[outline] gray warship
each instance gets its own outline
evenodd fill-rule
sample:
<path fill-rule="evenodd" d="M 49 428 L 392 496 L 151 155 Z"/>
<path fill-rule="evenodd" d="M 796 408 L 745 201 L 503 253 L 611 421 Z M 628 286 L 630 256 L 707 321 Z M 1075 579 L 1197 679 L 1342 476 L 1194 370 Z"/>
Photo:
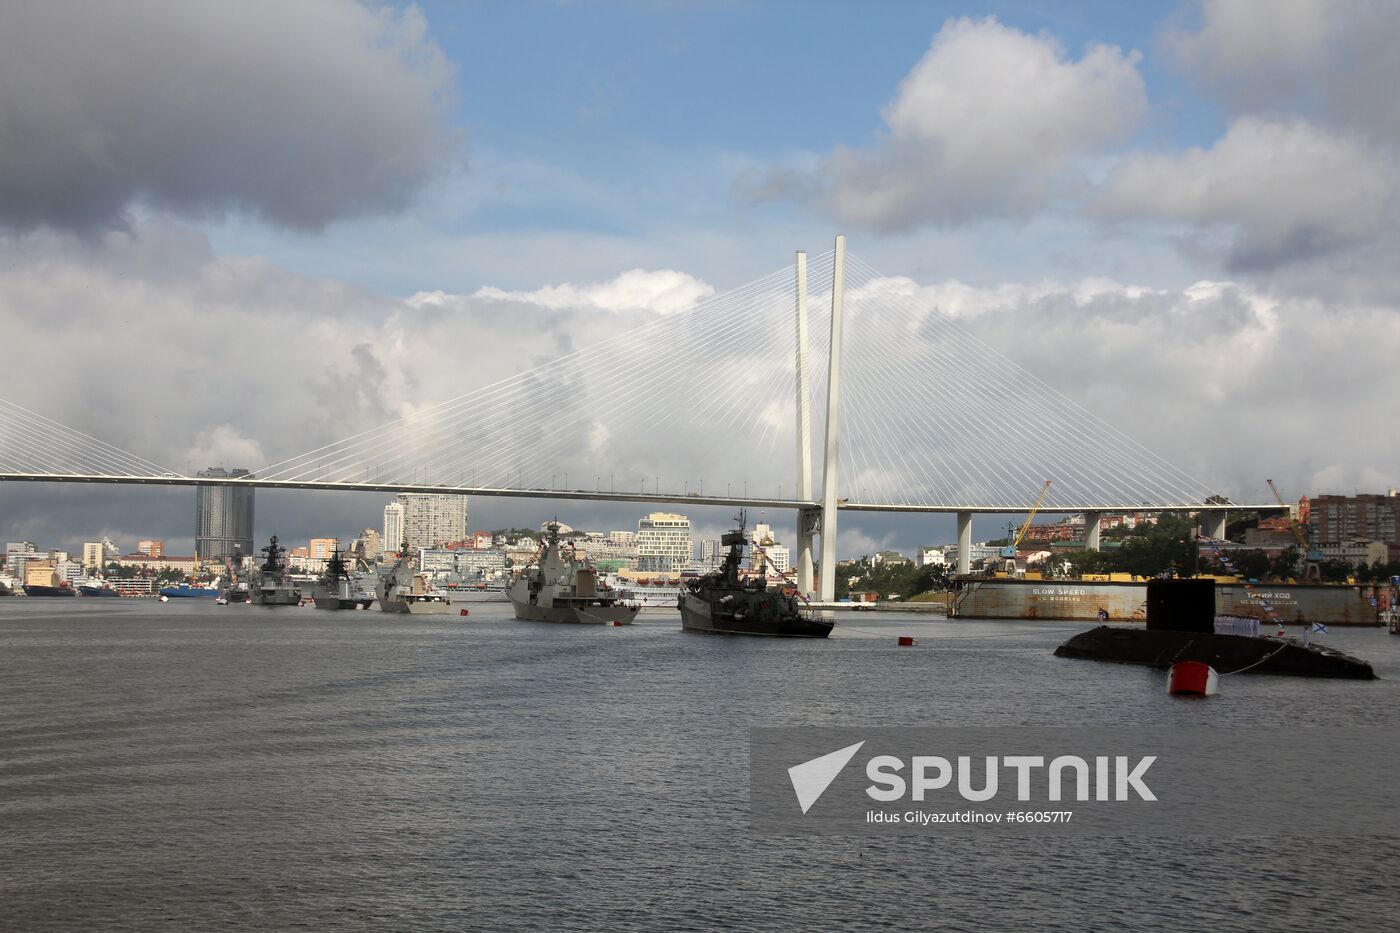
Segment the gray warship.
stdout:
<path fill-rule="evenodd" d="M 279 546 L 277 535 L 272 535 L 269 546 L 261 549 L 266 558 L 255 574 L 254 585 L 250 587 L 251 600 L 254 604 L 270 606 L 298 606 L 302 597 L 300 587 L 294 584 L 288 579 L 284 556 L 287 550 Z"/>
<path fill-rule="evenodd" d="M 373 601 L 373 596 L 356 592 L 355 584 L 350 575 L 340 551 L 336 547 L 328 560 L 322 576 L 313 589 L 313 598 L 316 608 L 329 610 L 352 609 L 367 609 Z"/>
<path fill-rule="evenodd" d="M 687 583 L 678 598 L 683 631 L 719 634 L 791 637 L 826 638 L 835 622 L 801 611 L 794 590 L 768 586 L 766 575 L 742 579 L 739 574 L 746 538 L 744 526 L 745 516 L 742 511 L 736 519 L 739 528 L 722 536 L 722 544 L 730 548 L 720 569 Z"/>
<path fill-rule="evenodd" d="M 452 611 L 451 599 L 448 594 L 431 586 L 426 573 L 416 571 L 406 543 L 401 546 L 399 558 L 387 573 L 380 578 L 376 590 L 381 611 L 393 613 L 416 614 L 446 614 Z"/>
<path fill-rule="evenodd" d="M 535 563 L 523 569 L 507 590 L 517 619 L 557 623 L 630 624 L 636 617 L 640 607 L 620 605 L 618 592 L 599 584 L 598 571 L 587 561 L 564 555 L 560 549 L 558 523 L 550 523 L 546 530 L 542 553 Z"/>

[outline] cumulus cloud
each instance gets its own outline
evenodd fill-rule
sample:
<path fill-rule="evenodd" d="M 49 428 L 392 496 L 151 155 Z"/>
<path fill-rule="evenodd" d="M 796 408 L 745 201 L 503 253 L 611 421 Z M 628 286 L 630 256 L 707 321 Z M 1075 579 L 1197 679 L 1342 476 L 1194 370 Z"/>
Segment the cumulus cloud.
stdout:
<path fill-rule="evenodd" d="M 1393 53 L 1400 34 L 1400 6 L 1386 0 L 1204 0 L 1199 5 L 1199 23 L 1190 28 L 1176 28 L 1164 33 L 1164 46 L 1189 78 L 1223 98 L 1235 113 L 1286 111 L 1303 115 L 1316 124 L 1390 146 L 1400 145 L 1400 102 L 1393 89 L 1400 84 L 1400 58 Z"/>
<path fill-rule="evenodd" d="M 229 468 L 255 469 L 266 461 L 261 445 L 231 425 L 224 423 L 200 430 L 196 436 L 193 444 L 186 451 L 185 462 L 196 464 L 198 470 L 208 466 L 223 466 Z"/>
<path fill-rule="evenodd" d="M 824 157 L 815 169 L 778 169 L 744 183 L 751 198 L 796 199 L 812 203 L 842 221 L 881 230 L 904 230 L 930 223 L 957 224 L 989 216 L 1021 214 L 1056 197 L 1081 160 L 1123 139 L 1136 128 L 1146 110 L 1146 90 L 1137 69 L 1138 53 L 1096 44 L 1075 60 L 1050 36 L 1031 36 L 991 19 L 961 19 L 948 21 L 882 112 L 887 130 L 872 147 L 836 150 Z"/>
<path fill-rule="evenodd" d="M 341 218 L 398 211 L 449 162 L 455 145 L 439 112 L 452 70 L 429 36 L 421 13 L 322 0 L 282 4 L 262 0 L 233 4 L 204 0 L 171 4 L 145 0 L 116 4 L 58 2 L 0 5 L 5 54 L 0 57 L 0 225 L 23 231 L 42 226 L 88 231 L 116 225 L 133 204 L 193 217 L 243 211 L 275 226 L 313 231 Z"/>
<path fill-rule="evenodd" d="M 473 298 L 489 301 L 520 302 L 556 310 L 570 308 L 594 309 L 611 312 L 645 310 L 666 314 L 687 310 L 714 294 L 714 288 L 688 274 L 672 270 L 649 271 L 633 268 L 606 282 L 577 285 L 572 284 L 550 285 L 531 291 L 507 291 L 493 287 L 483 287 L 473 294 Z M 428 304 L 439 303 L 446 297 L 440 292 L 414 296 L 409 303 Z"/>
<path fill-rule="evenodd" d="M 1264 477 L 1272 476 L 1291 494 L 1393 487 L 1400 444 L 1386 427 L 1390 399 L 1400 394 L 1400 375 L 1389 362 L 1400 342 L 1400 320 L 1390 308 L 1300 297 L 1233 281 L 1202 281 L 1181 289 L 1148 288 L 1102 279 L 979 287 L 953 280 L 926 285 L 904 279 L 885 282 L 926 313 L 953 312 L 963 327 L 1092 412 L 1180 467 L 1239 500 L 1266 498 Z M 948 402 L 924 397 L 920 401 L 934 406 Z M 998 414 L 987 411 L 986 420 L 994 426 Z"/>
<path fill-rule="evenodd" d="M 1236 268 L 1268 266 L 1363 241 L 1379 232 L 1391 216 L 1396 191 L 1394 166 L 1355 138 L 1332 135 L 1296 118 L 1239 117 L 1224 136 L 1208 149 L 1194 148 L 1178 154 L 1137 154 L 1113 169 L 1095 207 L 1100 214 L 1114 218 L 1145 217 L 1175 221 L 1223 231 L 1228 238 L 1229 259 Z"/>

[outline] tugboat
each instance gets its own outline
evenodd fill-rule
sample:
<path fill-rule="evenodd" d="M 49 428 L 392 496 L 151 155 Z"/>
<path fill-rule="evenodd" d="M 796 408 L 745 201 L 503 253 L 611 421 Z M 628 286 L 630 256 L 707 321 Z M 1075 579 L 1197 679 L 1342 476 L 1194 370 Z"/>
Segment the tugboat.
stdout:
<path fill-rule="evenodd" d="M 297 606 L 301 598 L 301 590 L 287 579 L 285 563 L 283 557 L 287 549 L 279 547 L 277 535 L 272 535 L 269 546 L 261 549 L 266 556 L 264 563 L 260 566 L 255 576 L 254 585 L 250 587 L 251 601 L 256 604 L 270 606 Z"/>
<path fill-rule="evenodd" d="M 739 576 L 745 541 L 745 513 L 737 515 L 738 529 L 725 534 L 720 541 L 730 549 L 720 569 L 687 583 L 678 598 L 683 631 L 739 635 L 826 638 L 835 623 L 803 613 L 796 598 L 781 589 L 768 587 L 766 574 L 745 580 Z"/>
<path fill-rule="evenodd" d="M 507 591 L 517 619 L 531 621 L 623 625 L 633 623 L 639 607 L 622 605 L 615 590 L 599 585 L 598 572 L 591 564 L 572 555 L 565 557 L 560 548 L 558 522 L 552 522 L 547 526 L 543 552 L 535 564 L 523 569 Z"/>
<path fill-rule="evenodd" d="M 340 552 L 336 547 L 327 562 L 324 573 L 313 590 L 313 599 L 316 608 L 332 610 L 347 609 L 367 609 L 374 599 L 355 593 L 354 584 Z"/>
<path fill-rule="evenodd" d="M 381 611 L 395 613 L 422 614 L 446 614 L 452 611 L 450 596 L 430 585 L 427 573 L 415 571 L 406 541 L 401 547 L 400 556 L 386 576 L 381 577 L 376 590 Z"/>
<path fill-rule="evenodd" d="M 1099 626 L 1074 636 L 1054 650 L 1057 657 L 1136 664 L 1165 669 L 1180 661 L 1200 661 L 1222 674 L 1248 673 L 1370 680 L 1376 677 L 1370 663 L 1333 648 L 1279 636 L 1242 634 L 1241 619 L 1215 616 L 1214 581 L 1209 579 L 1152 580 L 1147 583 L 1147 617 L 1145 627 Z"/>

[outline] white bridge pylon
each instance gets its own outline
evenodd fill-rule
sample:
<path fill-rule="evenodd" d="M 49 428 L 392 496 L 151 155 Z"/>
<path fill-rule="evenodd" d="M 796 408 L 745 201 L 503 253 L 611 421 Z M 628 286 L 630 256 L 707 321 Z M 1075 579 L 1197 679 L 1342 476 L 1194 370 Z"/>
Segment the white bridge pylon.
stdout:
<path fill-rule="evenodd" d="M 809 589 L 812 536 L 822 528 L 823 564 L 832 565 L 837 511 L 1026 512 L 1046 479 L 1053 480 L 1045 511 L 1166 510 L 1226 507 L 1203 483 L 1149 450 L 989 346 L 939 308 L 909 279 L 885 276 L 847 251 L 842 237 L 834 250 L 808 258 L 679 313 L 631 317 L 606 339 L 437 404 L 405 410 L 401 418 L 336 439 L 333 425 L 315 448 L 253 471 L 255 479 L 217 483 L 315 489 L 458 491 L 482 495 L 799 508 L 798 568 Z M 0 479 L 203 484 L 9 402 L 0 402 Z"/>

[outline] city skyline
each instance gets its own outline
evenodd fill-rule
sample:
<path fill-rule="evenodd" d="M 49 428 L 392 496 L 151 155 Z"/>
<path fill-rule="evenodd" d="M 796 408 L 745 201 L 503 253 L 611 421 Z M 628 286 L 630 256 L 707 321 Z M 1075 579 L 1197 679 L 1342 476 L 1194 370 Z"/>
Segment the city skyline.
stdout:
<path fill-rule="evenodd" d="M 17 78 L 0 88 L 0 115 L 33 129 L 33 145 L 0 176 L 0 319 L 14 345 L 51 347 L 57 322 L 94 338 L 13 360 L 9 398 L 184 472 L 219 463 L 255 468 L 670 314 L 790 261 L 793 249 L 822 250 L 841 229 L 872 263 L 1080 404 L 1236 499 L 1262 499 L 1270 475 L 1291 495 L 1385 491 L 1400 453 L 1386 424 L 1400 381 L 1391 362 L 1400 334 L 1394 271 L 1398 127 L 1382 94 L 1397 75 L 1352 17 L 1305 3 L 1296 17 L 1231 16 L 1231 4 L 1185 2 L 1042 9 L 1017 3 L 880 5 L 839 31 L 780 3 L 749 8 L 562 9 L 546 19 L 510 4 L 393 8 L 377 19 L 359 6 L 308 4 L 276 15 L 283 45 L 245 21 L 210 30 L 217 7 L 190 3 L 142 19 L 143 68 L 120 68 L 105 37 L 121 32 L 123 12 L 96 8 L 74 18 L 46 5 L 6 15 Z M 0 486 L 0 533 L 9 538 L 151 533 L 177 541 L 188 507 L 159 493 Z M 949 520 L 848 516 L 842 527 L 843 556 L 949 537 Z M 324 524 L 362 525 L 351 499 L 264 497 L 300 538 Z M 264 109 L 262 135 L 229 137 L 230 111 L 184 111 L 164 73 L 216 98 Z M 790 37 L 767 55 L 742 56 L 726 79 L 743 94 L 713 95 L 707 48 L 778 33 Z M 620 464 L 630 483 L 726 474 L 717 462 Z M 570 49 L 582 34 L 613 52 L 611 70 L 583 81 Z M 374 100 L 351 121 L 312 118 L 298 100 Z M 535 523 L 550 505 L 482 502 L 498 525 Z M 234 184 L 210 173 L 214 148 L 246 154 L 247 172 Z M 74 138 L 112 138 L 112 171 L 94 172 Z M 254 354 L 228 354 L 208 333 L 263 335 Z M 261 75 L 271 70 L 313 91 L 292 100 L 269 93 Z M 376 157 L 401 144 L 415 156 L 376 176 Z M 148 174 L 161 153 L 180 153 L 178 178 Z M 235 63 L 199 51 L 231 39 L 246 51 Z M 68 47 L 89 50 L 67 73 L 52 70 Z M 898 404 L 947 404 L 907 385 Z M 144 121 L 132 102 L 156 102 L 162 119 Z M 51 99 L 79 102 L 70 125 Z M 753 477 L 775 487 L 789 476 Z"/>

